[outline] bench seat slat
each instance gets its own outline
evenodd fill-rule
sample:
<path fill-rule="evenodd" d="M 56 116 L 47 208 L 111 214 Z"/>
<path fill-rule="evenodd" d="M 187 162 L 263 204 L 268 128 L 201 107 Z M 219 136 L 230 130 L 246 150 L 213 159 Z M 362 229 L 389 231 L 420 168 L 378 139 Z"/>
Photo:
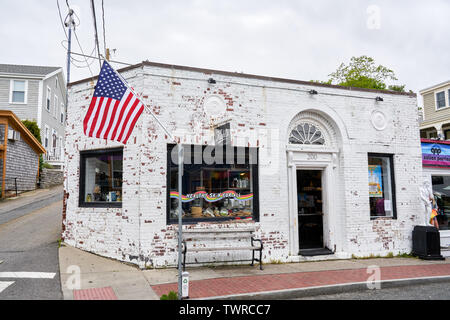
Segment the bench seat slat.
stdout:
<path fill-rule="evenodd" d="M 190 251 L 212 251 L 231 250 L 258 250 L 261 248 L 258 246 L 243 246 L 241 247 L 218 247 L 212 248 L 206 247 L 198 248 L 192 247 L 188 247 L 187 249 L 188 253 Z"/>
<path fill-rule="evenodd" d="M 188 230 L 183 230 L 183 233 L 189 234 L 194 233 L 228 233 L 247 232 L 254 232 L 257 230 L 253 229 L 218 229 L 214 230 L 208 229 L 190 229 Z"/>
<path fill-rule="evenodd" d="M 183 240 L 190 241 L 197 240 L 197 239 L 201 240 L 203 239 L 207 240 L 218 239 L 240 239 L 247 240 L 251 239 L 254 235 L 232 235 L 234 234 L 220 235 L 217 234 L 213 235 L 187 235 L 183 236 Z"/>

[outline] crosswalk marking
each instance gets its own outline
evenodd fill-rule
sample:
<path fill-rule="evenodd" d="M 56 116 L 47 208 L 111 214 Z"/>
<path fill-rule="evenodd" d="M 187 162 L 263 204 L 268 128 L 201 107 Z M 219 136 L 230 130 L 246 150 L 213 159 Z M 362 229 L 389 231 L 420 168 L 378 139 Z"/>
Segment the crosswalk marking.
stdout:
<path fill-rule="evenodd" d="M 21 278 L 42 279 L 52 279 L 55 277 L 56 273 L 36 272 L 0 272 L 0 278 Z"/>
<path fill-rule="evenodd" d="M 10 282 L 4 281 L 0 281 L 0 293 L 6 289 L 8 287 L 14 283 L 14 281 L 8 281 Z"/>

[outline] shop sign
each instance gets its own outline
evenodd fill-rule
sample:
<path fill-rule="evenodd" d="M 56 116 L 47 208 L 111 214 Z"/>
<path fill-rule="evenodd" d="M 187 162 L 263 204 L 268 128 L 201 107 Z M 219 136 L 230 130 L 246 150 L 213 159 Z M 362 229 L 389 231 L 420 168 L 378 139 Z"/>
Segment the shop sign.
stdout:
<path fill-rule="evenodd" d="M 450 167 L 450 144 L 442 143 L 438 143 L 431 140 L 426 140 L 422 139 L 421 145 L 422 151 L 422 162 L 423 166 L 430 167 Z"/>
<path fill-rule="evenodd" d="M 236 200 L 243 201 L 251 200 L 253 197 L 253 193 L 251 193 L 246 195 L 242 195 L 232 190 L 228 190 L 221 193 L 208 193 L 204 191 L 199 191 L 192 194 L 182 195 L 182 202 L 190 202 L 196 199 L 202 198 L 208 202 L 215 202 L 221 200 L 225 198 L 232 198 Z M 170 191 L 170 198 L 178 198 L 178 192 L 174 191 Z"/>

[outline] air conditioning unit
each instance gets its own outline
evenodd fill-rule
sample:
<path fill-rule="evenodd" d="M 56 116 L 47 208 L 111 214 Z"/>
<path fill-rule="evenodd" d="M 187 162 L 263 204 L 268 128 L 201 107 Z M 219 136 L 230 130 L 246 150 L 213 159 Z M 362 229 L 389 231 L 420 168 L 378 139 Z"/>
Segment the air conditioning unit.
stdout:
<path fill-rule="evenodd" d="M 8 140 L 11 140 L 16 141 L 20 140 L 20 132 L 12 129 L 9 129 L 8 132 Z"/>

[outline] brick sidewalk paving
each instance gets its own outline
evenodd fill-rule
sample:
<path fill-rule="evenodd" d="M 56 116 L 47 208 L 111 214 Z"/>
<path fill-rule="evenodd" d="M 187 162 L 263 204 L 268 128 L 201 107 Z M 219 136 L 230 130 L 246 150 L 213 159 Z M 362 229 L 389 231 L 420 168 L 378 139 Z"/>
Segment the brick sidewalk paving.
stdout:
<path fill-rule="evenodd" d="M 117 300 L 117 298 L 112 288 L 110 287 L 106 287 L 102 288 L 96 288 L 88 289 L 74 290 L 73 295 L 74 300 Z"/>
<path fill-rule="evenodd" d="M 301 288 L 305 288 L 319 286 L 365 282 L 373 273 L 363 269 L 354 269 L 308 272 L 300 272 L 294 273 L 248 276 L 244 276 L 190 281 L 189 295 L 191 299 L 232 295 Z M 425 277 L 446 276 L 450 276 L 450 264 L 439 264 L 435 265 L 425 265 L 403 266 L 381 267 L 381 280 L 409 279 Z M 152 288 L 158 296 L 166 294 L 171 291 L 177 292 L 177 283 L 170 283 L 166 284 L 153 285 Z"/>

